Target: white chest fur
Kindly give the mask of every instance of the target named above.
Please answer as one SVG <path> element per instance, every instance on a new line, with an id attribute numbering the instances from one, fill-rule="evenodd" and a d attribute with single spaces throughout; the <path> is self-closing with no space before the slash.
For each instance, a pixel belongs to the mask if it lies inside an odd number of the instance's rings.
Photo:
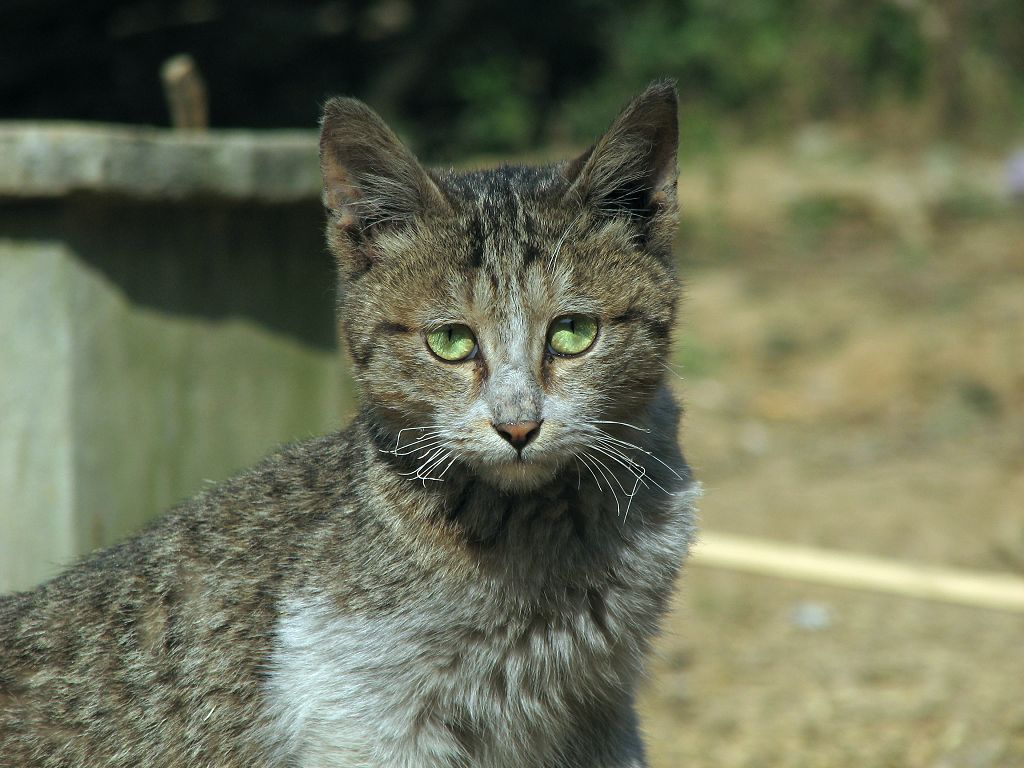
<path id="1" fill-rule="evenodd" d="M 609 711 L 628 709 L 648 641 L 655 630 L 691 531 L 681 516 L 661 528 L 643 530 L 600 587 L 563 590 L 541 610 L 503 601 L 482 585 L 434 584 L 396 611 L 372 613 L 345 611 L 322 595 L 310 594 L 288 600 L 281 608 L 267 686 L 267 706 L 272 738 L 288 764 L 311 768 L 383 767 L 404 768 L 463 766 L 506 768 L 549 765 L 573 733 L 602 731 L 592 720 L 597 706 Z M 673 498 L 673 507 L 682 514 L 700 491 L 694 486 Z"/>
<path id="2" fill-rule="evenodd" d="M 584 596 L 578 610 L 554 620 L 524 619 L 500 627 L 476 625 L 466 612 L 431 610 L 429 606 L 409 606 L 403 614 L 372 618 L 342 615 L 323 602 L 309 599 L 290 602 L 279 625 L 268 698 L 276 739 L 297 765 L 320 768 L 350 766 L 517 766 L 537 764 L 572 721 L 572 705 L 610 689 L 626 689 L 636 672 L 635 662 L 614 639 L 609 624 L 616 622 Z"/>

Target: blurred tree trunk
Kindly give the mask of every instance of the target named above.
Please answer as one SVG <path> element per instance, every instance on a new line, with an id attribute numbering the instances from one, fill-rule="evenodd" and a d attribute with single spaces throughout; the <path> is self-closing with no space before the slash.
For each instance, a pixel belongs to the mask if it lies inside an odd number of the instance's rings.
<path id="1" fill-rule="evenodd" d="M 438 76 L 431 64 L 431 59 L 446 46 L 454 44 L 458 33 L 463 30 L 463 22 L 473 7 L 471 0 L 443 0 L 439 3 L 420 6 L 419 12 L 424 14 L 421 25 L 402 51 L 383 66 L 371 81 L 366 94 L 366 99 L 385 115 L 400 114 L 405 101 L 420 85 L 422 80 Z"/>
<path id="2" fill-rule="evenodd" d="M 962 136 L 971 123 L 973 117 L 965 90 L 964 64 L 969 42 L 970 13 L 964 0 L 942 0 L 925 6 L 922 19 L 924 36 L 928 43 L 930 50 L 926 89 L 926 97 L 935 131 L 941 136 Z"/>

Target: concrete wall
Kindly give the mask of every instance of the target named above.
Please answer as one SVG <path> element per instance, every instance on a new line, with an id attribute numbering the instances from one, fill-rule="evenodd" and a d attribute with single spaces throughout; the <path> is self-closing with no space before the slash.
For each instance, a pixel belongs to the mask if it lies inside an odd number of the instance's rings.
<path id="1" fill-rule="evenodd" d="M 145 131 L 130 142 L 127 161 L 116 143 L 89 145 L 107 147 L 106 169 L 117 172 L 106 187 L 102 175 L 61 186 L 39 171 L 38 158 L 53 165 L 61 153 L 78 162 L 61 137 L 74 130 L 64 125 L 44 147 L 0 127 L 0 432 L 0 591 L 26 588 L 50 576 L 78 556 L 121 539 L 177 501 L 257 460 L 276 444 L 340 428 L 351 406 L 351 387 L 334 342 L 334 269 L 322 246 L 322 216 L 317 198 L 314 137 L 288 144 L 285 152 L 307 169 L 283 174 L 286 195 L 274 186 L 281 147 L 254 135 L 241 142 L 256 156 L 239 160 L 238 136 L 184 137 L 176 160 L 173 133 Z M 157 139 L 174 183 L 164 195 L 150 177 L 131 188 L 131 158 L 146 157 L 145 141 Z M 216 157 L 219 141 L 230 149 L 228 159 L 205 166 L 193 156 Z M 248 187 L 230 174 L 240 165 L 247 169 Z M 10 148 L 19 141 L 31 150 L 28 161 Z M 203 173 L 190 194 L 188 173 Z M 17 163 L 38 162 L 18 176 Z M 216 172 L 226 176 L 222 189 L 217 186 Z M 88 128 L 90 137 L 102 136 L 102 129 Z M 271 168 L 264 178 L 252 168 Z M 105 167 L 92 156 L 89 167 Z"/>

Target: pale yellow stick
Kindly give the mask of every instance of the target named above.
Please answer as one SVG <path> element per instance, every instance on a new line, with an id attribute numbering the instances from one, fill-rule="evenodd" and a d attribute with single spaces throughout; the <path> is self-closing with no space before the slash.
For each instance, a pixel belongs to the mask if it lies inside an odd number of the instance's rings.
<path id="1" fill-rule="evenodd" d="M 849 587 L 1011 611 L 1024 612 L 1024 579 L 1010 574 L 983 573 L 894 562 L 877 558 L 777 543 L 719 533 L 704 531 L 693 549 L 691 562 L 699 565 L 723 567 L 743 571 L 844 587 Z"/>
<path id="2" fill-rule="evenodd" d="M 186 54 L 179 54 L 165 61 L 161 69 L 161 75 L 173 127 L 182 130 L 204 131 L 208 126 L 208 97 L 205 82 L 194 59 Z"/>

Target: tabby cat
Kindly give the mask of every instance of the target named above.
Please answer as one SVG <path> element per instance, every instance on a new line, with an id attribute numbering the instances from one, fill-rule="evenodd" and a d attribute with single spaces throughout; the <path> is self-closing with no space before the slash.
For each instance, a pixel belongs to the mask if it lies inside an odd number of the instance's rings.
<path id="1" fill-rule="evenodd" d="M 251 469 L 179 505 L 138 536 L 91 556 L 35 590 L 0 598 L 0 764 L 11 766 L 431 766 L 611 768 L 646 765 L 633 703 L 647 650 L 664 614 L 693 530 L 694 484 L 677 442 L 678 410 L 664 380 L 678 294 L 671 249 L 676 225 L 677 98 L 672 84 L 658 81 L 632 102 L 589 150 L 574 160 L 541 167 L 507 166 L 485 171 L 425 170 L 376 114 L 354 98 L 327 102 L 320 141 L 328 240 L 340 272 L 340 327 L 361 392 L 361 409 L 348 429 L 281 449 Z"/>

